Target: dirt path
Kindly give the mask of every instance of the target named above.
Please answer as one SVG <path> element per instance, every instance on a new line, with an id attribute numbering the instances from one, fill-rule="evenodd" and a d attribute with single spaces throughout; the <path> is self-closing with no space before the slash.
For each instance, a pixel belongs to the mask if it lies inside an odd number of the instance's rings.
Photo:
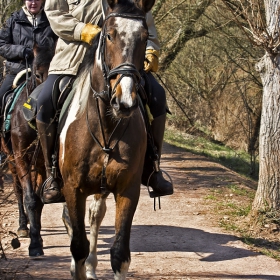
<path id="1" fill-rule="evenodd" d="M 161 199 L 161 210 L 153 211 L 153 200 L 149 198 L 147 191 L 143 186 L 138 208 L 134 219 L 131 238 L 131 254 L 132 260 L 127 279 L 187 279 L 196 280 L 221 279 L 226 280 L 235 279 L 252 279 L 273 280 L 280 279 L 280 263 L 273 259 L 252 251 L 235 236 L 223 231 L 217 224 L 217 220 L 213 214 L 211 205 L 205 202 L 205 198 L 212 188 L 221 184 L 234 183 L 241 183 L 249 186 L 251 183 L 241 178 L 229 170 L 201 156 L 197 156 L 166 144 L 164 148 L 162 167 L 172 176 L 175 187 L 175 194 Z M 20 271 L 25 267 L 24 273 L 19 273 L 17 279 L 46 279 L 50 280 L 63 279 L 70 279 L 70 260 L 69 241 L 61 220 L 62 204 L 45 205 L 43 212 L 42 229 L 45 256 L 38 259 L 29 259 L 27 250 L 28 244 L 28 239 L 20 239 L 21 247 L 16 250 L 9 250 L 5 253 L 11 262 L 0 259 L 1 267 L 16 268 Z M 99 261 L 98 271 L 99 279 L 113 279 L 109 257 L 109 249 L 113 240 L 114 228 L 114 201 L 111 194 L 108 199 L 108 210 L 101 228 L 101 233 L 99 237 L 99 249 L 98 253 Z M 17 230 L 17 216 L 10 215 L 7 227 L 13 231 Z M 14 204 L 13 209 L 17 209 Z"/>

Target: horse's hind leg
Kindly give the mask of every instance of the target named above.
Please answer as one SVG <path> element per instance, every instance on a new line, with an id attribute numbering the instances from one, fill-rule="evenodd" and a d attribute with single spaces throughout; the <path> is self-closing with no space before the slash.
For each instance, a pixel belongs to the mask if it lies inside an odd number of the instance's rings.
<path id="1" fill-rule="evenodd" d="M 86 271 L 87 279 L 98 279 L 96 275 L 96 269 L 98 261 L 97 258 L 97 242 L 99 229 L 106 212 L 106 199 L 108 196 L 108 194 L 104 195 L 97 194 L 95 195 L 94 195 L 93 199 L 90 205 L 89 212 L 90 235 L 90 250 L 89 255 L 86 261 Z"/>
<path id="2" fill-rule="evenodd" d="M 71 223 L 68 210 L 66 203 L 63 203 L 63 208 L 62 219 L 65 227 L 67 231 L 68 235 L 70 239 L 71 240 L 72 240 L 73 232 Z"/>
<path id="3" fill-rule="evenodd" d="M 13 166 L 11 162 L 9 165 L 9 168 L 12 174 L 13 178 L 13 187 L 15 194 L 17 198 L 18 203 L 19 215 L 19 227 L 17 231 L 17 235 L 20 237 L 24 238 L 28 238 L 29 236 L 29 230 L 27 226 L 28 223 L 28 219 L 24 209 L 23 198 L 23 191 L 17 176 L 16 171 L 14 165 Z"/>
<path id="4" fill-rule="evenodd" d="M 115 230 L 116 234 L 114 243 L 110 251 L 111 255 L 111 264 L 114 274 L 115 280 L 125 280 L 129 267 L 131 258 L 130 255 L 130 245 L 129 247 L 130 239 L 130 235 L 132 222 L 135 211 L 137 206 L 140 193 L 140 183 L 139 187 L 131 188 L 127 190 L 121 194 L 115 194 L 116 206 L 116 213 Z"/>
<path id="5" fill-rule="evenodd" d="M 20 183 L 23 188 L 23 194 L 24 204 L 29 221 L 30 225 L 30 234 L 29 232 L 30 239 L 29 252 L 29 256 L 34 257 L 44 255 L 43 248 L 43 242 L 41 236 L 41 216 L 43 204 L 35 192 L 32 185 L 32 181 L 30 173 L 28 171 L 28 167 L 24 161 L 19 158 L 15 156 L 15 159 L 17 168 L 17 172 Z"/>

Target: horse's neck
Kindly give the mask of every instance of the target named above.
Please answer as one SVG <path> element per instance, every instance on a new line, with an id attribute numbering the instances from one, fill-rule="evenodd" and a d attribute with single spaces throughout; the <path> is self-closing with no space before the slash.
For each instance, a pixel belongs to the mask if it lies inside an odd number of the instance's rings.
<path id="1" fill-rule="evenodd" d="M 104 78 L 102 69 L 98 62 L 94 65 L 91 75 L 91 83 L 92 87 L 95 91 L 99 93 L 105 90 L 105 80 Z"/>

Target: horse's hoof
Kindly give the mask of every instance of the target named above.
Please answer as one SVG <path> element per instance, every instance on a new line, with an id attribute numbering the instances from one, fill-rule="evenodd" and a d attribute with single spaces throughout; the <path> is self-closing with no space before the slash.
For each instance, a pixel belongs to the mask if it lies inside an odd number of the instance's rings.
<path id="1" fill-rule="evenodd" d="M 29 230 L 27 229 L 19 229 L 17 232 L 18 237 L 25 238 L 29 238 Z"/>
<path id="2" fill-rule="evenodd" d="M 85 279 L 90 280 L 98 280 L 98 277 L 94 274 L 87 272 L 86 274 L 87 278 Z"/>
<path id="3" fill-rule="evenodd" d="M 29 257 L 34 258 L 36 258 L 44 255 L 43 249 L 41 248 L 36 248 L 32 249 L 29 249 Z"/>

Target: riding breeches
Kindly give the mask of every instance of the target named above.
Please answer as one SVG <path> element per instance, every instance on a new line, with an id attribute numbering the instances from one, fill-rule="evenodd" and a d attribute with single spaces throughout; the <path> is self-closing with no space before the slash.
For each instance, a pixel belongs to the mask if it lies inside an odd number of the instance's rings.
<path id="1" fill-rule="evenodd" d="M 37 119 L 42 122 L 45 123 L 51 123 L 55 116 L 56 111 L 53 105 L 52 96 L 53 87 L 55 82 L 60 75 L 54 74 L 50 74 L 44 84 L 44 86 L 38 97 L 37 104 Z"/>
<path id="2" fill-rule="evenodd" d="M 164 88 L 162 87 L 150 72 L 148 72 L 147 75 L 150 85 L 151 89 L 151 93 L 150 102 L 149 104 L 150 110 L 154 118 L 158 117 L 162 115 L 166 114 L 167 110 L 166 101 L 166 96 Z"/>
<path id="3" fill-rule="evenodd" d="M 45 82 L 44 86 L 38 98 L 37 103 L 37 119 L 42 122 L 46 123 L 50 123 L 54 117 L 56 112 L 52 101 L 52 92 L 54 84 L 56 80 L 60 75 L 50 74 Z M 147 73 L 151 89 L 151 95 L 149 107 L 152 114 L 154 118 L 166 114 L 166 98 L 165 91 L 163 88 L 154 77 L 151 73 Z"/>

